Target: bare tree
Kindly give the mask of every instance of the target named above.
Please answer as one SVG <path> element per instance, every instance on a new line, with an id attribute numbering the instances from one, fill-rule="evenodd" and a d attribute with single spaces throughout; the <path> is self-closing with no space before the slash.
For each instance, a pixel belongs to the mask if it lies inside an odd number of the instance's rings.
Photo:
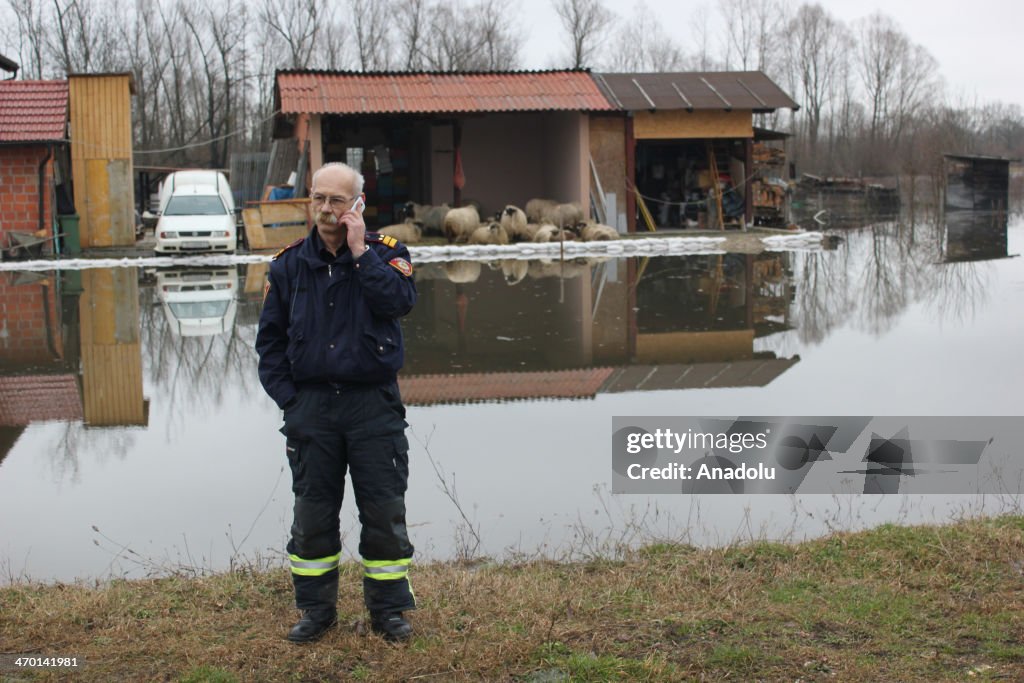
<path id="1" fill-rule="evenodd" d="M 400 55 L 400 60 L 406 70 L 415 70 L 422 69 L 424 65 L 423 51 L 426 38 L 424 34 L 425 20 L 427 9 L 425 0 L 395 0 L 393 7 L 396 27 L 396 49 Z"/>
<path id="2" fill-rule="evenodd" d="M 21 69 L 21 73 L 35 79 L 43 79 L 47 29 L 43 13 L 42 0 L 10 0 L 9 4 L 16 20 L 13 24 L 4 21 L 5 26 L 11 28 L 14 35 L 9 34 L 5 29 L 5 41 L 9 44 L 17 43 Z"/>
<path id="3" fill-rule="evenodd" d="M 699 71 L 710 71 L 718 69 L 719 65 L 713 54 L 711 37 L 713 33 L 711 25 L 711 12 L 707 4 L 701 3 L 690 15 L 689 19 L 691 36 L 690 43 L 697 46 L 697 51 L 690 56 L 688 68 Z"/>
<path id="4" fill-rule="evenodd" d="M 620 71 L 647 72 L 659 72 L 680 70 L 686 61 L 683 51 L 662 28 L 645 3 L 641 2 L 634 11 L 633 17 L 621 26 L 616 38 L 609 64 L 610 69 Z"/>
<path id="5" fill-rule="evenodd" d="M 313 53 L 321 22 L 321 13 L 320 0 L 264 0 L 260 13 L 259 19 L 268 30 L 263 34 L 275 35 L 283 41 L 288 57 L 287 63 L 283 65 L 287 68 L 298 69 L 307 68 L 312 64 Z"/>
<path id="6" fill-rule="evenodd" d="M 235 92 L 241 81 L 241 48 L 247 28 L 247 13 L 244 7 L 229 0 L 226 4 L 200 6 L 180 3 L 178 7 L 184 24 L 193 39 L 204 77 L 203 88 L 193 90 L 193 96 L 199 108 L 203 109 L 202 124 L 208 140 L 209 164 L 214 168 L 226 167 L 228 141 L 225 137 L 233 132 L 237 123 L 233 116 Z"/>
<path id="7" fill-rule="evenodd" d="M 723 0 L 719 6 L 725 24 L 726 42 L 726 64 L 728 68 L 739 68 L 743 70 L 759 70 L 768 73 L 774 65 L 782 31 L 783 6 L 780 0 Z"/>
<path id="8" fill-rule="evenodd" d="M 457 1 L 435 4 L 427 10 L 429 28 L 422 53 L 425 67 L 436 70 L 479 71 L 512 69 L 518 64 L 519 38 L 507 15 L 498 8 L 498 0 L 484 0 L 477 4 L 468 6 Z"/>
<path id="9" fill-rule="evenodd" d="M 384 0 L 350 0 L 351 9 L 348 16 L 355 36 L 358 66 L 362 71 L 385 70 L 389 68 L 391 48 L 388 30 L 389 8 Z"/>
<path id="10" fill-rule="evenodd" d="M 556 0 L 553 4 L 569 43 L 569 58 L 572 68 L 579 68 L 593 63 L 595 50 L 603 43 L 613 20 L 613 14 L 598 0 Z"/>
<path id="11" fill-rule="evenodd" d="M 511 20 L 511 15 L 505 11 L 501 0 L 479 0 L 473 11 L 473 25 L 482 40 L 482 70 L 507 70 L 516 68 L 519 63 L 520 41 L 517 37 L 517 32 Z"/>
<path id="12" fill-rule="evenodd" d="M 50 50 L 56 59 L 58 69 L 64 73 L 118 71 L 125 67 L 119 49 L 117 25 L 122 21 L 123 15 L 119 2 L 98 2 L 94 0 L 53 0 L 53 14 L 50 19 Z"/>
<path id="13" fill-rule="evenodd" d="M 804 100 L 803 104 L 806 115 L 806 141 L 812 155 L 816 153 L 821 122 L 823 113 L 833 97 L 838 73 L 846 52 L 840 48 L 846 40 L 846 29 L 818 4 L 801 6 L 788 26 L 788 57 L 793 79 L 800 89 Z"/>

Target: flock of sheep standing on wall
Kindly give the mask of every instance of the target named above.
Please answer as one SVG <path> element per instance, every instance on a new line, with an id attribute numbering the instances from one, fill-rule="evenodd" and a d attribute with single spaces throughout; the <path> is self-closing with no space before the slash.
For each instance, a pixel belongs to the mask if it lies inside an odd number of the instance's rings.
<path id="1" fill-rule="evenodd" d="M 614 240 L 620 237 L 614 228 L 584 219 L 583 211 L 578 203 L 561 203 L 547 199 L 532 199 L 527 203 L 525 211 L 513 205 L 508 205 L 487 222 L 481 222 L 479 206 L 471 205 L 452 209 L 445 204 L 436 206 L 407 203 L 404 210 L 405 222 L 381 228 L 378 232 L 391 236 L 407 244 L 414 244 L 422 240 L 424 235 L 443 235 L 451 244 L 493 244 L 500 245 L 520 242 L 583 241 Z"/>

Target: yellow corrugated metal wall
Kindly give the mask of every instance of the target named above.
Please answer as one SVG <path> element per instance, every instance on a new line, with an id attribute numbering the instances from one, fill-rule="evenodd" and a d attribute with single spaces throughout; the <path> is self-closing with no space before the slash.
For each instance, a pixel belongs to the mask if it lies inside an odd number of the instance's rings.
<path id="1" fill-rule="evenodd" d="M 80 239 L 83 247 L 126 246 L 135 244 L 131 104 L 132 85 L 130 74 L 69 75 L 70 115 L 70 132 L 75 205 L 80 218 Z"/>

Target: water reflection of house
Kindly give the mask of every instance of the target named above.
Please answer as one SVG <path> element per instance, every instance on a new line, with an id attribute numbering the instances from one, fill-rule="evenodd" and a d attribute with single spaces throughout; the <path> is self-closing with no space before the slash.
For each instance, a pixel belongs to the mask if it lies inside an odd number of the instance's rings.
<path id="1" fill-rule="evenodd" d="M 31 273 L 8 271 L 0 275 L 0 461 L 4 458 L 25 427 L 33 422 L 45 420 L 80 421 L 83 417 L 83 405 L 78 382 L 78 352 L 73 322 L 77 315 L 73 300 L 64 296 L 64 283 L 52 274 Z"/>
<path id="2" fill-rule="evenodd" d="M 136 267 L 82 270 L 82 291 L 79 303 L 82 385 L 85 424 L 93 426 L 134 425 L 148 425 L 148 400 L 143 397 L 138 282 Z"/>
<path id="3" fill-rule="evenodd" d="M 454 284 L 430 267 L 417 280 L 421 300 L 403 324 L 410 348 L 400 379 L 404 397 L 411 403 L 582 397 L 617 391 L 765 386 L 799 360 L 754 352 L 754 339 L 789 328 L 789 308 L 793 293 L 786 254 L 698 256 L 566 264 L 564 276 L 530 277 L 509 287 L 500 268 L 484 266 L 474 283 Z"/>
<path id="4" fill-rule="evenodd" d="M 1011 257 L 1008 253 L 1008 217 L 1006 212 L 947 211 L 945 215 L 946 231 L 943 253 L 943 259 L 946 263 L 997 259 Z"/>
<path id="5" fill-rule="evenodd" d="M 723 201 L 748 222 L 753 218 L 751 185 L 752 173 L 753 114 L 797 105 L 761 72 L 645 74 L 592 74 L 586 71 L 471 73 L 364 73 L 281 70 L 275 80 L 275 138 L 292 141 L 301 153 L 299 175 L 328 161 L 345 161 L 363 170 L 368 198 L 367 218 L 370 225 L 394 223 L 404 202 L 461 205 L 464 198 L 478 200 L 489 214 L 510 203 L 522 206 L 533 196 L 579 202 L 588 213 L 593 198 L 599 220 L 635 231 L 635 187 L 646 193 L 668 192 L 677 202 L 693 192 L 703 197 L 714 182 L 730 183 L 736 188 Z"/>
<path id="6" fill-rule="evenodd" d="M 40 420 L 81 421 L 88 426 L 145 425 L 148 420 L 148 402 L 142 395 L 141 357 L 139 337 L 138 290 L 135 269 L 96 269 L 55 274 L 7 272 L 0 286 L 0 427 L 24 426 Z"/>

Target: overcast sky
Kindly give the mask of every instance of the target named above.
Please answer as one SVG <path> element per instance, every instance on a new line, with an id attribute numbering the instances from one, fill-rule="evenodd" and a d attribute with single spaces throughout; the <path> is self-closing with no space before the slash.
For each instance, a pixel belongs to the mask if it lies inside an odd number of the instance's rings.
<path id="1" fill-rule="evenodd" d="M 1024 3 L 1019 0 L 972 0 L 968 2 L 954 2 L 950 0 L 903 0 L 884 2 L 877 0 L 820 0 L 830 14 L 848 23 L 879 10 L 896 20 L 913 41 L 925 47 L 937 59 L 949 93 L 977 99 L 979 104 L 994 100 L 1024 105 L 1024 71 L 1021 54 L 1022 30 L 1024 26 Z M 550 0 L 519 0 L 522 10 L 521 19 L 529 39 L 522 55 L 527 68 L 546 68 L 552 66 L 549 56 L 562 50 L 560 25 Z M 685 52 L 691 52 L 687 45 L 691 35 L 690 18 L 703 3 L 717 19 L 717 2 L 689 0 L 648 0 L 647 7 L 659 18 L 662 29 L 673 34 Z M 631 16 L 640 0 L 605 0 L 605 5 L 622 17 Z"/>

